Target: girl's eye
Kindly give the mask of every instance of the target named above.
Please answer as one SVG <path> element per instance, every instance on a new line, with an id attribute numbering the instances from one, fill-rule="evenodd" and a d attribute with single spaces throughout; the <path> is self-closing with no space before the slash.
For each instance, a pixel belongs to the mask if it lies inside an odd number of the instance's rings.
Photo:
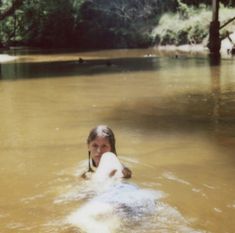
<path id="1" fill-rule="evenodd" d="M 106 149 L 110 147 L 109 145 L 103 145 L 103 148 Z"/>

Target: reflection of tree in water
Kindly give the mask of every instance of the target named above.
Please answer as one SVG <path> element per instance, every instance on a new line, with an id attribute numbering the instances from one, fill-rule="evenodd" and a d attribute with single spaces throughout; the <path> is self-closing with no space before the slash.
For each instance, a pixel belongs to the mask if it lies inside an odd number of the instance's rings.
<path id="1" fill-rule="evenodd" d="M 210 61 L 211 65 L 210 67 L 211 75 L 212 93 L 213 98 L 214 102 L 213 110 L 212 119 L 214 123 L 215 130 L 217 130 L 219 122 L 220 113 L 221 91 L 221 85 L 220 81 L 221 77 L 220 62 L 220 56 L 210 57 Z"/>
<path id="2" fill-rule="evenodd" d="M 226 133 L 228 137 L 233 137 L 233 130 L 235 123 L 234 118 L 235 120 L 235 109 L 234 105 L 235 97 L 235 91 L 231 88 L 222 89 L 221 84 L 221 69 L 220 58 L 217 57 L 210 60 L 211 64 L 211 82 L 213 101 L 214 102 L 213 109 L 212 121 L 214 126 L 214 129 L 217 134 L 224 134 L 226 128 Z M 227 138 L 226 140 L 231 140 Z"/>
<path id="3" fill-rule="evenodd" d="M 110 119 L 119 119 L 121 124 L 125 124 L 129 127 L 135 127 L 145 128 L 150 130 L 171 131 L 179 132 L 204 131 L 208 132 L 229 130 L 235 127 L 234 117 L 235 115 L 235 106 L 234 108 L 235 93 L 233 89 L 229 90 L 221 90 L 221 67 L 218 61 L 212 61 L 210 69 L 211 75 L 211 91 L 206 92 L 198 90 L 199 91 L 190 91 L 178 94 L 173 94 L 166 97 L 143 97 L 131 102 L 123 102 L 112 111 L 108 117 Z"/>
<path id="4" fill-rule="evenodd" d="M 124 103 L 116 108 L 111 114 L 110 118 L 121 118 L 122 122 L 126 122 L 129 126 L 149 128 L 155 130 L 155 129 L 167 131 L 190 131 L 193 129 L 199 129 L 211 127 L 211 119 L 213 112 L 213 98 L 211 94 L 197 93 L 187 93 L 175 96 L 174 96 L 159 100 L 158 98 L 148 98 L 139 99 L 133 103 Z"/>
<path id="5" fill-rule="evenodd" d="M 83 62 L 81 62 L 81 58 L 65 61 L 39 62 L 34 61 L 25 63 L 23 59 L 16 62 L 6 63 L 1 65 L 2 74 L 1 79 L 7 79 L 11 80 L 22 79 L 45 78 L 55 78 L 67 76 L 73 77 L 74 76 L 78 77 L 81 75 L 92 75 L 113 74 L 122 72 L 143 71 L 150 71 L 154 70 L 158 68 L 159 64 L 158 60 L 153 57 L 129 57 L 125 58 L 110 58 L 107 60 L 106 58 L 88 59 L 83 59 Z"/>

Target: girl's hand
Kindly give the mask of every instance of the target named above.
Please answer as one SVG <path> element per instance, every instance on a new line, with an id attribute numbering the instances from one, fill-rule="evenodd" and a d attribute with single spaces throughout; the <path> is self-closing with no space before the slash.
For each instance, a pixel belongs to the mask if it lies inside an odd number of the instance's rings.
<path id="1" fill-rule="evenodd" d="M 124 179 L 125 178 L 131 178 L 132 174 L 132 172 L 129 168 L 125 167 L 124 167 L 122 171 Z"/>
<path id="2" fill-rule="evenodd" d="M 114 170 L 110 172 L 109 177 L 110 177 L 114 176 L 117 171 L 115 168 Z"/>

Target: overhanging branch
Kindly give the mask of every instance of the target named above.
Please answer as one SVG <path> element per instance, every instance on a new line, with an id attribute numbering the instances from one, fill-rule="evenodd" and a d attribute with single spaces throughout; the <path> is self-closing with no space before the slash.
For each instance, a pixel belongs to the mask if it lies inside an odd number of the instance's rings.
<path id="1" fill-rule="evenodd" d="M 221 30 L 223 28 L 228 25 L 228 24 L 234 20 L 235 20 L 235 17 L 232 17 L 234 18 L 229 19 L 226 23 L 221 26 L 220 27 L 219 29 Z"/>

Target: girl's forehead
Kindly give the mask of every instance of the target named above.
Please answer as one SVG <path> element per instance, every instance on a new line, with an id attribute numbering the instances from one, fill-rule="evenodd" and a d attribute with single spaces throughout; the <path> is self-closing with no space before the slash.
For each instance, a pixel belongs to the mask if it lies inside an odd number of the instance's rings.
<path id="1" fill-rule="evenodd" d="M 108 138 L 106 137 L 101 136 L 97 136 L 94 140 L 91 141 L 91 143 L 110 143 Z"/>

